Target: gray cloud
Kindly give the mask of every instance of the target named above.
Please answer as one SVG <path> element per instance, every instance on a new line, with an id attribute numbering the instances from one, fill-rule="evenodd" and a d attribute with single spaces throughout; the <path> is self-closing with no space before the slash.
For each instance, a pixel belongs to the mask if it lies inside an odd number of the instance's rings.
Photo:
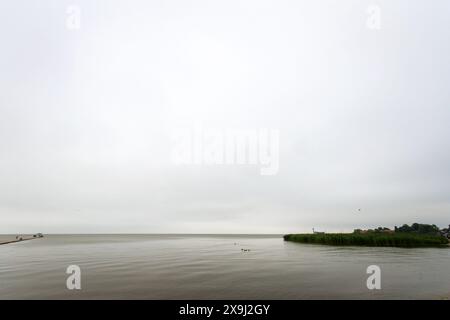
<path id="1" fill-rule="evenodd" d="M 447 1 L 377 1 L 381 9 L 382 25 L 379 31 L 366 29 L 368 1 L 229 1 L 225 2 L 195 1 L 76 1 L 82 12 L 80 30 L 68 30 L 65 24 L 67 3 L 45 0 L 35 4 L 28 0 L 0 3 L 0 212 L 2 233 L 31 232 L 192 232 L 205 233 L 266 232 L 281 233 L 309 230 L 313 227 L 330 231 L 350 230 L 359 227 L 418 222 L 448 224 L 450 182 L 449 119 L 450 48 L 449 5 Z M 192 126 L 198 123 L 206 128 L 277 129 L 280 133 L 280 167 L 277 176 L 261 176 L 256 166 L 174 166 L 170 159 L 171 146 L 170 131 L 180 126 Z"/>

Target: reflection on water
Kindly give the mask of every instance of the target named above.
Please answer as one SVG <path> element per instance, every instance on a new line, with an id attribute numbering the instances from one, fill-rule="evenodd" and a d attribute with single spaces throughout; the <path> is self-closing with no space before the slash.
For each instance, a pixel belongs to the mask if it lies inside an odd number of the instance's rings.
<path id="1" fill-rule="evenodd" d="M 293 299 L 440 299 L 450 297 L 450 249 L 424 249 L 340 247 L 301 244 L 286 242 L 279 236 L 219 235 L 51 235 L 41 239 L 0 246 L 0 299 L 116 299 Z M 70 291 L 66 289 L 66 267 L 73 264 L 80 265 L 82 272 L 82 291 Z M 380 265 L 382 272 L 382 290 L 369 291 L 366 286 L 366 267 L 373 264 Z M 241 248 L 251 249 L 242 253 Z M 5 236 L 0 236 L 0 242 L 4 240 Z"/>

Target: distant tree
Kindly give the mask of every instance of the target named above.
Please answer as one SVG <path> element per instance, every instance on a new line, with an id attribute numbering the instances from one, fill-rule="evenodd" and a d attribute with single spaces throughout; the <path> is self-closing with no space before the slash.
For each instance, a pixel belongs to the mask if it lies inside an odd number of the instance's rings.
<path id="1" fill-rule="evenodd" d="M 425 234 L 430 233 L 437 233 L 439 232 L 439 228 L 435 225 L 420 224 L 418 227 L 418 233 Z"/>
<path id="2" fill-rule="evenodd" d="M 434 225 L 414 223 L 410 226 L 406 224 L 400 227 L 395 227 L 395 231 L 398 232 L 414 233 L 425 234 L 431 234 L 439 232 L 439 228 L 435 225 Z"/>
<path id="3" fill-rule="evenodd" d="M 409 225 L 405 224 L 400 227 L 396 229 L 398 230 L 396 231 L 401 232 L 411 232 L 413 230 Z"/>

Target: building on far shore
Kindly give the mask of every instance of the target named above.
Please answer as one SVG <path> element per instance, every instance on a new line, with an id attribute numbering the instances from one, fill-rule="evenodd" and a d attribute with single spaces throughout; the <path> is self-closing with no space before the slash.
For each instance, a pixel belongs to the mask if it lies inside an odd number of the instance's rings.
<path id="1" fill-rule="evenodd" d="M 312 228 L 313 234 L 325 234 L 325 232 L 315 231 L 314 227 L 313 230 Z"/>

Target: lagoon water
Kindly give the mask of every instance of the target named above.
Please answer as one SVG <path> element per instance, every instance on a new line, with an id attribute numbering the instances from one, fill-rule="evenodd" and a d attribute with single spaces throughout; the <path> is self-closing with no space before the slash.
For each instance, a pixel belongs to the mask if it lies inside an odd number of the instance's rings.
<path id="1" fill-rule="evenodd" d="M 313 245 L 284 242 L 281 236 L 253 235 L 49 235 L 45 238 L 0 246 L 0 299 L 450 299 L 450 248 L 440 249 L 368 248 L 364 247 L 341 247 Z M 81 268 L 81 290 L 67 290 L 66 285 L 66 267 L 74 264 Z M 369 265 L 378 265 L 381 269 L 381 290 L 368 290 L 366 284 L 367 277 L 366 270 Z M 12 236 L 0 236 L 0 242 L 12 238 Z M 251 249 L 242 253 L 241 248 Z"/>

